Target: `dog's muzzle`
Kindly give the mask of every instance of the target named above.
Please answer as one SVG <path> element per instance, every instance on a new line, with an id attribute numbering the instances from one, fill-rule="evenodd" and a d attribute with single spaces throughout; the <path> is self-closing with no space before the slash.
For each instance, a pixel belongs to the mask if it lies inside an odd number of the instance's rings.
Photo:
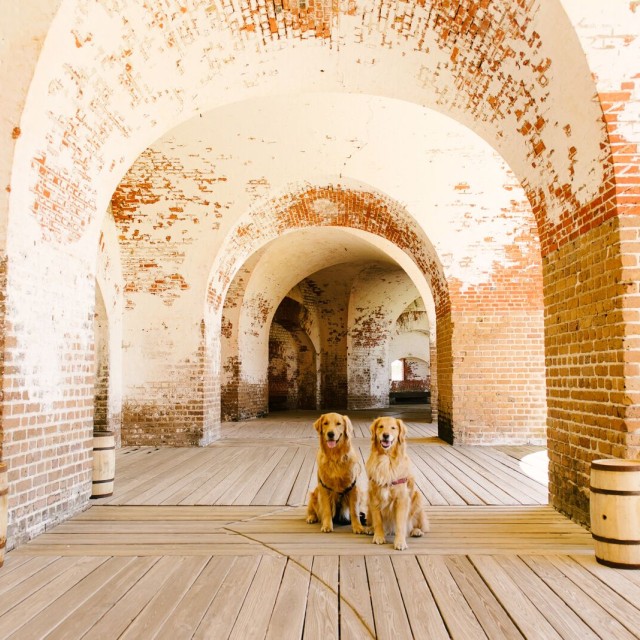
<path id="1" fill-rule="evenodd" d="M 340 437 L 339 435 L 337 439 L 334 439 L 335 434 L 333 432 L 329 432 L 328 434 L 327 432 L 327 438 L 325 441 L 328 448 L 334 448 L 337 444 L 339 442 L 341 435 Z"/>
<path id="2" fill-rule="evenodd" d="M 380 443 L 383 448 L 384 449 L 388 449 L 393 444 L 394 440 L 392 437 L 385 434 L 384 433 L 380 440 Z"/>

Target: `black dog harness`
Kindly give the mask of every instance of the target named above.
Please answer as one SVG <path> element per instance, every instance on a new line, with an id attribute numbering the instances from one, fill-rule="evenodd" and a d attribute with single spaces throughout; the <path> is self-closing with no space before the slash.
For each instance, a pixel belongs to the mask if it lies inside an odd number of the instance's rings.
<path id="1" fill-rule="evenodd" d="M 337 494 L 342 498 L 347 494 L 355 487 L 357 481 L 357 477 L 348 488 L 341 492 L 339 492 L 332 488 L 328 486 L 322 481 L 318 474 L 318 482 L 327 490 Z"/>

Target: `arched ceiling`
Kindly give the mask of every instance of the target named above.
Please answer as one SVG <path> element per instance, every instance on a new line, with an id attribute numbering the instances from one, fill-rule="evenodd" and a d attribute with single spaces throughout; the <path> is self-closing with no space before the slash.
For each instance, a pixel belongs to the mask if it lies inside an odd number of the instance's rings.
<path id="1" fill-rule="evenodd" d="M 380 262 L 392 265 L 397 265 L 379 248 L 362 238 L 335 228 L 328 227 L 304 229 L 277 238 L 264 247 L 260 252 L 260 258 L 254 262 L 250 277 L 248 277 L 244 291 L 244 304 L 251 308 L 258 306 L 262 307 L 262 313 L 249 315 L 264 315 L 264 323 L 268 327 L 278 306 L 287 293 L 298 283 L 314 273 L 338 265 L 343 265 L 341 269 L 343 273 L 353 268 L 360 269 L 365 265 L 372 262 Z"/>
<path id="2" fill-rule="evenodd" d="M 474 2 L 378 0 L 372 3 L 318 1 L 313 9 L 302 3 L 252 5 L 245 1 L 225 4 L 209 0 L 169 0 L 162 4 L 116 0 L 65 0 L 51 25 L 24 110 L 12 181 L 11 209 L 21 215 L 30 212 L 43 238 L 57 242 L 75 242 L 92 229 L 97 237 L 101 213 L 119 180 L 141 151 L 177 123 L 222 105 L 258 96 L 296 94 L 303 91 L 361 93 L 399 98 L 444 111 L 479 133 L 506 158 L 531 198 L 546 235 L 570 209 L 595 197 L 603 183 L 606 143 L 598 102 L 593 100 L 594 86 L 579 44 L 559 2 L 552 0 Z"/>
<path id="3" fill-rule="evenodd" d="M 330 93 L 261 98 L 223 107 L 178 126 L 143 152 L 116 190 L 112 209 L 119 228 L 126 281 L 130 290 L 155 292 L 157 283 L 164 281 L 199 292 L 201 288 L 191 274 L 209 264 L 218 250 L 233 255 L 236 268 L 244 259 L 236 251 L 255 235 L 252 251 L 270 239 L 286 218 L 294 227 L 300 216 L 284 214 L 298 194 L 313 186 L 357 190 L 363 193 L 375 192 L 399 206 L 435 247 L 432 257 L 450 280 L 458 280 L 463 288 L 490 281 L 496 265 L 514 265 L 514 246 L 525 252 L 522 261 L 539 261 L 539 255 L 529 255 L 530 243 L 520 241 L 523 226 L 533 232 L 533 217 L 524 192 L 502 159 L 483 140 L 463 126 L 433 110 L 390 98 Z M 363 210 L 350 209 L 350 215 L 363 220 L 368 214 Z M 382 225 L 376 232 L 384 236 L 389 226 Z M 403 246 L 405 232 L 393 242 Z M 292 246 L 289 240 L 282 245 L 285 252 Z"/>

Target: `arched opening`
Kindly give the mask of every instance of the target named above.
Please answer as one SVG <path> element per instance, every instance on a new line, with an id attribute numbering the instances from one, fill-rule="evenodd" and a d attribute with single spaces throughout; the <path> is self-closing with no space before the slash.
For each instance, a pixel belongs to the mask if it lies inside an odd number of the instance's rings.
<path id="1" fill-rule="evenodd" d="M 327 225 L 318 220 L 317 226 L 303 227 L 294 232 L 283 225 L 284 234 L 278 236 L 278 228 L 267 219 L 259 221 L 275 238 L 260 247 L 264 237 L 262 228 L 254 226 L 255 240 L 243 233 L 242 240 L 250 245 L 257 241 L 256 250 L 235 273 L 223 303 L 221 356 L 222 388 L 221 406 L 223 419 L 240 419 L 265 413 L 268 408 L 269 384 L 267 343 L 274 347 L 274 323 L 288 330 L 289 336 L 279 341 L 283 348 L 288 344 L 289 363 L 293 363 L 294 343 L 307 345 L 300 353 L 308 360 L 308 398 L 312 395 L 313 359 L 310 354 L 315 354 L 316 382 L 313 392 L 313 408 L 340 407 L 343 411 L 366 398 L 366 406 L 388 406 L 388 388 L 387 363 L 374 356 L 364 360 L 356 350 L 366 343 L 384 351 L 388 350 L 389 326 L 401 309 L 416 296 L 416 287 L 408 276 L 388 254 L 392 246 L 382 238 L 350 228 Z M 389 309 L 382 324 L 370 324 L 358 308 L 363 302 L 363 283 L 380 273 L 393 274 L 391 292 L 377 298 L 375 305 Z M 431 295 L 425 280 L 413 263 L 404 256 L 406 265 L 421 282 L 425 295 Z M 374 377 L 382 381 L 382 390 L 371 394 L 361 378 L 365 374 L 368 382 Z M 282 360 L 271 367 L 271 379 L 274 384 L 276 369 L 283 375 L 292 370 Z M 207 333 L 215 341 L 215 328 Z M 294 327 L 299 332 L 296 341 L 292 333 Z M 218 265 L 211 273 L 221 273 Z M 399 259 L 403 253 L 394 249 Z"/>
<path id="2" fill-rule="evenodd" d="M 396 321 L 395 328 L 390 350 L 391 369 L 390 374 L 390 404 L 405 402 L 431 403 L 431 360 L 432 346 L 430 338 L 431 330 L 427 313 L 422 299 L 418 298 L 405 308 Z"/>
<path id="3" fill-rule="evenodd" d="M 430 373 L 428 361 L 413 357 L 405 357 L 392 362 L 391 375 L 391 381 L 389 399 L 390 404 L 411 403 L 428 404 L 430 400 Z"/>
<path id="4" fill-rule="evenodd" d="M 109 415 L 110 360 L 109 355 L 109 334 L 108 319 L 105 304 L 100 287 L 96 282 L 96 300 L 94 322 L 95 346 L 95 368 L 96 366 L 94 393 L 94 417 L 93 422 L 94 430 L 110 430 Z"/>
<path id="5" fill-rule="evenodd" d="M 318 189 L 301 193 L 300 203 L 317 214 L 300 218 L 296 203 L 288 196 L 280 203 L 267 203 L 266 212 L 283 207 L 275 221 L 258 209 L 237 227 L 241 233 L 232 243 L 245 245 L 248 256 L 242 266 L 233 266 L 246 250 L 223 255 L 225 262 L 214 265 L 209 291 L 220 292 L 219 279 L 230 282 L 225 298 L 210 297 L 211 313 L 208 329 L 212 380 L 215 376 L 216 330 L 212 321 L 222 301 L 222 408 L 229 407 L 228 395 L 237 402 L 236 415 L 222 414 L 234 420 L 262 414 L 268 409 L 266 336 L 280 300 L 295 286 L 313 327 L 309 333 L 319 355 L 319 406 L 348 408 L 388 406 L 388 380 L 386 355 L 392 323 L 406 305 L 416 298 L 417 292 L 433 300 L 430 287 L 435 287 L 440 296 L 445 295 L 434 252 L 408 255 L 380 235 L 361 228 L 363 219 L 358 216 L 335 218 L 331 208 L 340 209 L 342 197 L 379 208 L 381 219 L 387 218 L 389 229 L 401 224 L 408 239 L 416 233 L 408 220 L 403 221 L 401 212 L 359 193 Z M 370 313 L 362 313 L 364 304 L 378 306 L 381 322 L 370 323 Z M 391 292 L 380 296 L 379 274 L 384 274 Z M 381 352 L 372 357 L 371 345 Z M 430 252 L 428 244 L 414 244 Z M 323 203 L 321 210 L 313 202 Z"/>
<path id="6" fill-rule="evenodd" d="M 316 409 L 318 405 L 317 399 L 318 385 L 318 366 L 315 348 L 309 335 L 305 329 L 307 312 L 305 308 L 293 299 L 287 296 L 280 304 L 275 313 L 269 333 L 269 353 L 268 376 L 269 400 L 268 405 L 269 411 L 300 409 Z"/>

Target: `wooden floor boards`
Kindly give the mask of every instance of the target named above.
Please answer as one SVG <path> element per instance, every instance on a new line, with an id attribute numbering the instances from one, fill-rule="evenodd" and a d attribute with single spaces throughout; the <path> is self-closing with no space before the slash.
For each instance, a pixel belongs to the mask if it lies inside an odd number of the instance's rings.
<path id="1" fill-rule="evenodd" d="M 126 448 L 117 452 L 116 493 L 110 498 L 93 501 L 89 509 L 8 554 L 0 574 L 0 637 L 17 639 L 140 638 L 334 639 L 393 638 L 461 639 L 492 638 L 638 639 L 640 626 L 640 571 L 614 570 L 595 563 L 590 533 L 547 506 L 543 450 L 539 447 L 450 447 L 437 440 L 434 425 L 422 421 L 420 409 L 402 408 L 410 429 L 409 445 L 419 487 L 427 498 L 431 530 L 425 537 L 409 539 L 409 549 L 397 553 L 390 543 L 373 546 L 371 537 L 354 535 L 346 525 L 326 535 L 304 521 L 304 504 L 315 481 L 315 436 L 312 413 L 284 414 L 255 421 L 223 425 L 224 440 L 204 449 Z M 355 414 L 356 443 L 363 459 L 368 455 L 370 414 Z"/>

